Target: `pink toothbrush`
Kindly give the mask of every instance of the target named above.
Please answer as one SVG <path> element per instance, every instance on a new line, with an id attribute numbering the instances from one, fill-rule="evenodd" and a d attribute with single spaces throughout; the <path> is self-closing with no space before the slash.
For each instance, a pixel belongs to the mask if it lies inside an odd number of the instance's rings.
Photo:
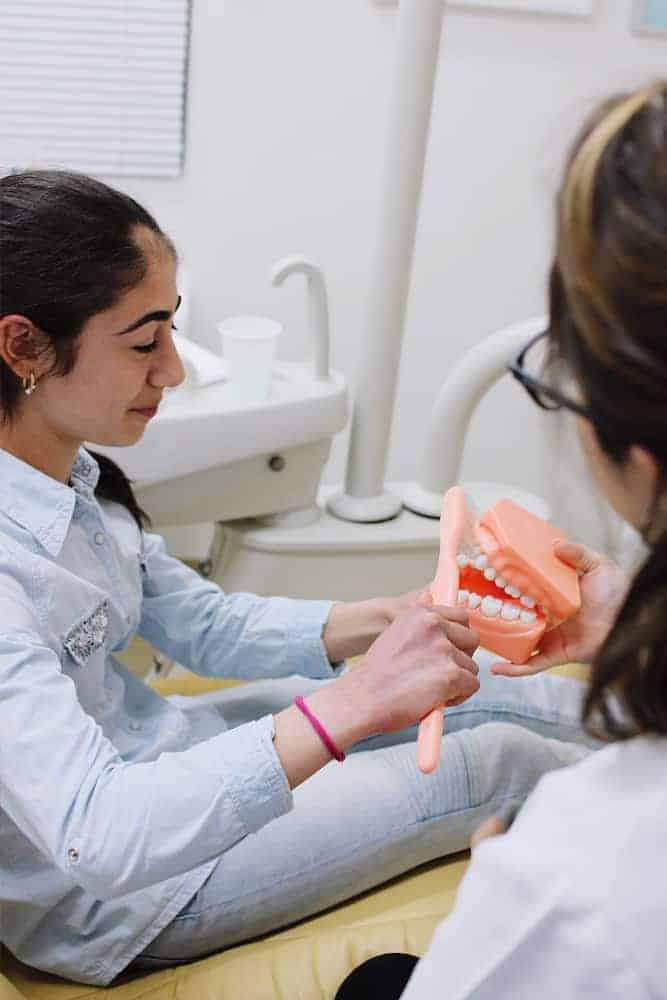
<path id="1" fill-rule="evenodd" d="M 459 586 L 459 570 L 456 558 L 459 546 L 466 532 L 472 526 L 467 524 L 468 518 L 465 495 L 461 487 L 454 487 L 446 491 L 443 500 L 440 521 L 440 542 L 439 557 L 434 582 L 429 586 L 434 605 L 456 606 Z M 432 773 L 438 765 L 444 722 L 444 707 L 438 707 L 430 712 L 420 723 L 418 734 L 417 761 L 419 769 L 424 773 Z"/>

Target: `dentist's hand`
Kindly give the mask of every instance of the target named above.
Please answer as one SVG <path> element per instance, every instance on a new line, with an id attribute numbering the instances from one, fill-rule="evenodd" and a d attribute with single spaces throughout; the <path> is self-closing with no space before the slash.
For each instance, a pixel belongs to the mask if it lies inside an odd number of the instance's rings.
<path id="1" fill-rule="evenodd" d="M 557 556 L 564 562 L 576 569 L 581 574 L 581 608 L 572 618 L 545 633 L 538 654 L 532 657 L 523 665 L 499 662 L 491 666 L 491 673 L 508 676 L 526 676 L 559 665 L 572 662 L 591 663 L 611 630 L 628 588 L 629 580 L 618 566 L 609 559 L 580 544 L 560 542 L 553 548 Z"/>

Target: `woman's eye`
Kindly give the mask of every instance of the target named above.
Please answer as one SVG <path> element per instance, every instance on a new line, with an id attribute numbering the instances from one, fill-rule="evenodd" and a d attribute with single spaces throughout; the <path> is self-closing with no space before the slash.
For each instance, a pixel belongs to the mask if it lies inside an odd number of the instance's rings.
<path id="1" fill-rule="evenodd" d="M 156 338 L 148 344 L 134 347 L 134 350 L 141 353 L 147 354 L 155 350 L 158 342 Z M 171 330 L 176 330 L 178 329 L 175 324 L 171 323 Z"/>

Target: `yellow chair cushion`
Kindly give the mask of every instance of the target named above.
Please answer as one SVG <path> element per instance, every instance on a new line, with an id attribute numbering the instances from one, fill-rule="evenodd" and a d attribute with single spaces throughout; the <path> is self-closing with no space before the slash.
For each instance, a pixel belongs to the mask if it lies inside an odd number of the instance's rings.
<path id="1" fill-rule="evenodd" d="M 458 885 L 468 863 L 467 852 L 424 866 L 350 901 L 289 928 L 192 963 L 136 977 L 120 976 L 113 987 L 101 989 L 72 983 L 29 969 L 0 948 L 0 1000 L 87 1000 L 102 996 L 114 1000 L 298 1000 L 331 1000 L 345 975 L 365 959 L 388 950 L 424 954 L 436 925 L 453 907 Z M 153 684 L 163 694 L 199 694 L 233 682 L 206 680 L 193 675 L 168 677 Z M 553 672 L 584 680 L 588 669 L 576 664 Z"/>

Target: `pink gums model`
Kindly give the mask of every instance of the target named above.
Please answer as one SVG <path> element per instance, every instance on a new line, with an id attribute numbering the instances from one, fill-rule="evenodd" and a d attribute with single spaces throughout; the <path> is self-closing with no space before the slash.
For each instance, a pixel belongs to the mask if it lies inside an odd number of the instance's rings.
<path id="1" fill-rule="evenodd" d="M 537 648 L 545 631 L 574 615 L 580 607 L 579 581 L 576 571 L 557 558 L 553 551 L 555 542 L 563 536 L 554 526 L 507 499 L 500 500 L 476 521 L 461 487 L 453 487 L 445 493 L 442 505 L 440 551 L 435 578 L 430 588 L 434 603 L 440 605 L 460 604 L 466 608 L 472 629 L 479 634 L 481 646 L 515 663 L 525 663 Z M 421 722 L 418 743 L 418 765 L 425 774 L 437 767 L 442 731 L 443 709 L 436 709 Z"/>

